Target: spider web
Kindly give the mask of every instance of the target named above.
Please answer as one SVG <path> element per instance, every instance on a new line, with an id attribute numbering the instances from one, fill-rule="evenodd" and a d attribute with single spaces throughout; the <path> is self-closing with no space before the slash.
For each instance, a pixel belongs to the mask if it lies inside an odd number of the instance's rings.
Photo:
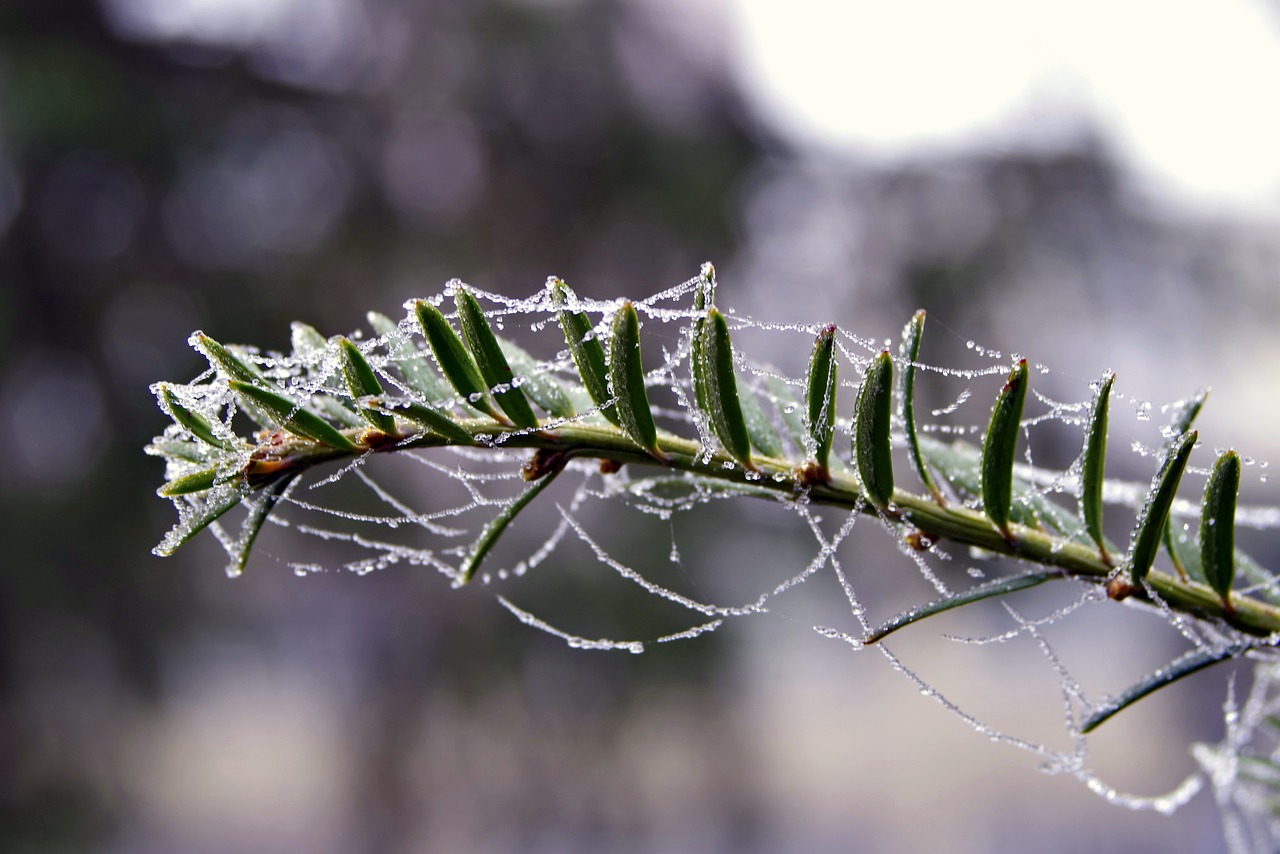
<path id="1" fill-rule="evenodd" d="M 803 586 L 835 583 L 844 602 L 838 623 L 812 625 L 818 634 L 863 651 L 863 639 L 886 618 L 884 584 L 855 581 L 875 573 L 861 558 L 863 529 L 898 546 L 899 562 L 913 565 L 922 584 L 910 594 L 915 603 L 949 595 L 1010 571 L 1011 564 L 977 552 L 907 541 L 891 521 L 857 513 L 839 514 L 750 479 L 736 485 L 634 464 L 606 473 L 596 461 L 571 460 L 553 488 L 524 510 L 475 576 L 516 620 L 580 649 L 643 652 L 647 645 L 697 638 L 740 618 L 767 615 Z M 267 521 L 290 532 L 288 565 L 297 575 L 344 570 L 364 574 L 400 565 L 431 567 L 459 585 L 478 536 L 528 488 L 520 473 L 531 452 L 507 447 L 500 435 L 487 448 L 411 450 L 363 456 L 244 502 L 248 518 L 239 528 L 216 520 L 210 526 L 230 557 L 229 573 L 240 572 L 256 529 L 251 520 L 276 505 Z M 1209 784 L 1222 808 L 1232 850 L 1254 850 L 1280 839 L 1273 813 L 1280 774 L 1280 669 L 1264 660 L 1242 705 L 1227 691 L 1224 741 L 1195 748 L 1199 766 L 1164 794 L 1138 797 L 1110 787 L 1090 768 L 1089 738 L 1078 734 L 1083 721 L 1111 698 L 1080 683 L 1051 635 L 1097 609 L 1116 608 L 1095 585 L 1060 580 L 1068 601 L 989 602 L 982 633 L 942 633 L 946 641 L 966 648 L 1025 644 L 1036 652 L 1057 681 L 1067 747 L 1053 747 L 984 722 L 898 656 L 891 641 L 873 648 L 920 691 L 984 738 L 1031 753 L 1048 772 L 1073 776 L 1106 800 L 1131 808 L 1171 813 Z M 1017 465 L 1021 506 L 1053 517 L 1064 539 L 1088 539 L 1077 511 L 1082 437 L 1095 388 L 1087 382 L 1036 364 Z M 964 485 L 963 459 L 972 462 L 1011 355 L 930 326 L 966 365 L 918 362 L 916 382 L 932 386 L 937 406 L 918 408 L 922 438 L 937 456 L 962 460 L 944 481 Z M 775 324 L 729 311 L 743 398 L 756 403 L 779 438 L 786 458 L 800 461 L 813 454 L 802 421 L 806 356 L 821 324 Z M 723 508 L 747 497 L 761 498 L 811 538 L 811 551 L 777 574 L 747 573 L 753 592 L 707 576 L 678 544 L 677 529 L 728 523 Z M 660 428 L 701 440 L 709 461 L 716 443 L 709 420 L 695 405 L 690 366 L 693 300 L 699 277 L 634 303 L 643 321 L 641 340 L 652 363 L 645 379 Z M 592 637 L 590 609 L 560 608 L 554 618 L 525 603 L 530 587 L 559 567 L 585 564 L 662 603 L 665 623 L 640 637 Z M 519 385 L 553 377 L 569 390 L 580 420 L 605 423 L 580 388 L 548 288 L 524 300 L 472 289 L 499 335 L 529 349 L 514 364 Z M 237 351 L 267 376 L 282 381 L 294 395 L 342 420 L 343 372 L 336 352 L 295 326 L 292 354 Z M 406 364 L 433 367 L 409 303 L 393 332 L 353 337 L 391 396 L 415 397 Z M 1117 395 L 1111 432 L 1128 438 L 1129 468 L 1153 470 L 1187 401 L 1162 405 Z M 247 414 L 211 371 L 184 385 L 168 385 L 185 407 L 208 418 L 218 436 L 230 437 Z M 1228 627 L 1184 617 L 1157 599 L 1151 611 L 1175 630 L 1190 653 L 1224 651 L 1246 639 Z M 887 343 L 840 329 L 837 337 L 840 409 L 849 412 L 863 370 Z M 158 550 L 170 550 L 186 539 L 199 519 L 235 488 L 226 485 L 200 497 L 176 498 L 181 521 Z M 175 454 L 183 432 L 173 426 L 157 441 L 175 478 L 205 462 L 195 450 Z M 1136 482 L 1107 481 L 1103 496 L 1109 505 L 1135 515 L 1148 484 Z M 621 302 L 575 298 L 571 307 L 599 320 L 595 334 L 605 339 Z M 1276 601 L 1280 582 L 1255 566 L 1238 581 L 1239 591 Z M 671 539 L 665 562 L 628 539 L 618 533 L 642 527 Z M 1259 530 L 1280 528 L 1280 510 L 1241 506 L 1237 524 Z M 1195 538 L 1187 520 L 1200 512 L 1196 503 L 1180 498 L 1171 523 L 1174 539 L 1184 544 Z M 839 418 L 831 467 L 848 471 L 851 423 Z M 1181 492 L 1193 496 L 1209 471 L 1202 465 L 1190 467 Z M 1244 458 L 1246 477 L 1256 485 L 1267 483 L 1267 463 Z M 429 401 L 465 415 L 469 401 L 449 397 Z M 981 507 L 973 487 L 950 497 L 976 509 Z M 906 458 L 896 462 L 899 485 L 908 485 Z M 453 282 L 435 302 L 453 295 Z M 1126 448 L 1113 439 L 1113 457 Z"/>

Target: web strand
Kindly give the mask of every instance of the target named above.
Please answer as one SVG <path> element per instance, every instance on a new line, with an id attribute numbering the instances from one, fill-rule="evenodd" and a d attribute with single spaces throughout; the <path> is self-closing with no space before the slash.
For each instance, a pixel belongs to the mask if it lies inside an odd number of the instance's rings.
<path id="1" fill-rule="evenodd" d="M 851 619 L 847 628 L 813 625 L 815 633 L 862 651 L 878 620 L 878 592 L 846 569 L 866 539 L 891 537 L 904 564 L 942 599 L 1006 573 L 989 555 L 938 545 L 887 508 L 869 525 L 856 525 L 862 505 L 825 529 L 806 489 L 788 495 L 766 489 L 759 472 L 746 465 L 737 484 L 628 462 L 620 471 L 589 458 L 565 461 L 563 475 L 535 521 L 514 520 L 516 548 L 489 557 L 477 578 L 518 622 L 580 649 L 642 653 L 648 644 L 692 641 L 738 618 L 766 616 L 770 601 L 834 574 Z M 514 511 L 531 453 L 515 446 L 540 431 L 574 424 L 604 426 L 623 401 L 591 399 L 580 384 L 575 361 L 560 334 L 551 288 L 523 300 L 471 288 L 498 334 L 528 346 L 528 358 L 509 383 L 534 397 L 543 380 L 564 387 L 569 411 L 522 429 L 479 434 L 478 446 L 396 451 L 401 477 L 391 478 L 363 453 L 270 496 L 263 493 L 245 501 L 249 521 L 267 499 L 280 505 L 270 520 L 287 535 L 320 544 L 320 558 L 288 563 L 299 575 L 341 569 L 363 574 L 399 565 L 429 567 L 460 585 L 470 545 L 496 515 Z M 1280 837 L 1276 820 L 1262 817 L 1257 805 L 1280 790 L 1280 778 L 1262 783 L 1243 773 L 1242 756 L 1280 765 L 1280 744 L 1267 722 L 1280 714 L 1280 672 L 1264 641 L 1174 610 L 1148 587 L 1149 611 L 1175 630 L 1189 650 L 1211 655 L 1248 641 L 1259 663 L 1249 695 L 1239 707 L 1227 689 L 1222 744 L 1196 748 L 1200 767 L 1162 796 L 1125 795 L 1102 782 L 1087 766 L 1087 738 L 1078 733 L 1082 719 L 1099 707 L 1049 642 L 1046 630 L 1084 620 L 1093 609 L 1114 607 L 1096 586 L 1086 586 L 1074 600 L 1035 617 L 1001 602 L 1008 629 L 942 633 L 942 637 L 970 647 L 1030 644 L 1058 682 L 1064 728 L 1075 744 L 1068 752 L 998 730 L 966 711 L 883 644 L 875 644 L 893 669 L 979 736 L 1033 755 L 1050 772 L 1072 775 L 1098 795 L 1121 806 L 1171 813 L 1209 783 L 1223 810 L 1236 851 Z M 1036 364 L 1034 377 L 1055 383 L 1050 391 L 1035 389 L 1020 424 L 1013 508 L 1019 524 L 1053 533 L 1063 543 L 1089 541 L 1076 507 L 1083 483 L 1080 444 L 1094 392 L 1083 381 Z M 732 605 L 712 604 L 690 577 L 663 584 L 649 570 L 654 550 L 618 534 L 661 521 L 672 564 L 685 565 L 684 553 L 714 553 L 719 542 L 703 520 L 723 520 L 728 499 L 764 495 L 807 535 L 814 549 L 809 561 L 753 574 L 757 588 Z M 913 362 L 895 361 L 945 385 L 919 428 L 931 467 L 941 473 L 949 501 L 981 510 L 980 443 L 999 381 L 1010 370 L 1010 358 L 996 349 L 965 340 L 962 368 L 923 356 Z M 648 353 L 662 356 L 643 371 L 659 429 L 695 439 L 706 463 L 721 449 L 716 423 L 699 405 L 693 369 L 696 324 L 706 317 L 691 306 L 708 273 L 634 302 Z M 750 398 L 780 453 L 801 463 L 816 450 L 806 430 L 806 374 L 790 354 L 807 351 L 822 326 L 772 323 L 728 312 L 725 323 L 738 341 L 749 339 L 762 353 L 733 350 L 738 395 Z M 600 567 L 638 593 L 697 616 L 676 631 L 658 627 L 641 639 L 609 640 L 519 605 L 565 565 L 581 572 Z M 347 429 L 365 423 L 355 395 L 347 392 L 336 352 L 295 327 L 295 353 L 287 355 L 235 350 L 254 369 Z M 414 376 L 440 368 L 409 305 L 404 319 L 358 343 L 380 381 L 401 400 L 439 407 L 455 419 L 475 419 L 486 395 L 431 397 Z M 171 399 L 208 422 L 212 442 L 232 443 L 248 420 L 271 422 L 235 395 L 225 377 L 208 370 L 187 384 L 165 384 Z M 840 328 L 835 339 L 840 369 L 830 471 L 853 477 L 851 402 L 864 370 L 883 348 L 879 339 Z M 258 530 L 221 520 L 222 503 L 241 496 L 228 481 L 199 496 L 174 497 L 180 522 L 157 550 L 168 554 L 204 526 L 211 526 L 236 567 Z M 1176 418 L 1182 407 L 1128 398 L 1114 417 L 1132 438 L 1111 447 L 1143 471 L 1164 452 L 1172 428 L 1152 422 L 1158 412 Z M 184 431 L 171 426 L 152 448 L 168 460 L 170 479 L 185 476 L 216 457 Z M 624 301 L 571 297 L 568 308 L 591 314 L 590 338 L 605 340 Z M 1108 478 L 1102 488 L 1108 511 L 1135 514 L 1146 498 L 1148 485 Z M 1235 515 L 1239 525 L 1265 531 L 1280 529 L 1280 507 L 1241 506 Z M 1239 589 L 1268 601 L 1280 600 L 1280 581 L 1260 568 Z M 1254 487 L 1267 483 L 1267 463 L 1247 459 L 1244 472 Z M 1174 519 L 1198 519 L 1200 505 L 1183 497 L 1173 504 Z M 709 537 L 687 546 L 677 544 L 676 521 Z M 1191 466 L 1183 494 L 1196 494 L 1209 469 Z M 462 286 L 454 282 L 433 302 L 455 322 L 448 299 Z M 907 482 L 908 468 L 897 458 L 898 482 Z M 895 458 L 907 441 L 894 435 Z M 693 585 L 697 598 L 678 589 Z"/>

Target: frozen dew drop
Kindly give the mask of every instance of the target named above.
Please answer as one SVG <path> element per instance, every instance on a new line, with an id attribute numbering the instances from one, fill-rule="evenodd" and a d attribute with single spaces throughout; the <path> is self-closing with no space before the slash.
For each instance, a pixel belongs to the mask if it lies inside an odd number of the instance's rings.
<path id="1" fill-rule="evenodd" d="M 623 477 L 604 481 L 604 488 L 586 467 L 571 469 L 587 480 L 575 499 L 590 497 L 612 500 L 625 489 L 624 501 L 633 500 L 651 518 L 668 520 L 720 494 L 705 484 L 725 474 L 714 470 L 722 468 L 734 482 L 773 483 L 783 488 L 780 494 L 793 497 L 787 486 L 805 482 L 791 469 L 755 471 L 727 459 L 722 451 L 709 447 L 697 448 L 698 439 L 711 445 L 713 441 L 706 429 L 705 414 L 690 402 L 690 390 L 684 370 L 688 354 L 685 338 L 675 339 L 668 331 L 666 340 L 670 344 L 678 339 L 682 348 L 674 353 L 664 347 L 665 364 L 647 377 L 651 389 L 666 386 L 683 407 L 683 411 L 667 410 L 663 413 L 669 422 L 679 421 L 686 429 L 689 452 L 697 464 L 682 485 L 689 488 L 674 499 L 661 489 L 649 489 L 638 466 L 629 468 Z M 425 402 L 442 403 L 447 407 L 458 406 L 465 400 L 478 404 L 484 403 L 493 391 L 499 394 L 524 385 L 536 385 L 543 373 L 560 378 L 572 378 L 574 374 L 573 351 L 564 348 L 555 311 L 549 311 L 552 294 L 547 293 L 524 302 L 502 301 L 495 308 L 490 301 L 487 316 L 496 329 L 516 333 L 527 331 L 550 334 L 560 341 L 560 349 L 548 338 L 546 353 L 555 355 L 509 381 L 510 385 L 471 394 L 458 394 L 448 402 L 449 392 L 441 392 L 439 400 Z M 273 354 L 248 357 L 252 364 L 270 376 L 278 378 L 302 400 L 308 400 L 318 394 L 333 398 L 333 378 L 340 378 L 340 364 L 334 351 L 317 358 Z M 378 551 L 365 552 L 379 556 L 347 564 L 344 568 L 361 575 L 402 562 L 435 568 L 453 579 L 455 586 L 459 586 L 456 570 L 447 564 L 456 562 L 465 551 L 464 547 L 444 548 L 436 552 L 389 543 L 377 543 L 366 548 L 392 550 L 385 555 Z M 450 530 L 450 536 L 469 533 L 470 517 L 460 517 L 471 508 L 485 508 L 504 501 L 510 480 L 504 477 L 493 479 L 491 487 L 488 472 L 478 473 L 474 480 L 462 477 L 460 466 L 458 479 L 470 492 L 452 508 L 433 508 L 460 516 L 458 530 Z M 960 386 L 968 382 L 987 382 L 986 377 L 996 371 L 1001 355 L 970 340 L 964 344 L 975 356 L 973 369 L 954 369 L 936 365 L 929 366 L 930 372 Z M 182 397 L 183 402 L 229 428 L 237 407 L 225 388 L 219 389 L 217 377 L 206 386 L 210 391 L 202 395 L 192 391 L 193 398 Z M 491 586 L 524 575 L 532 568 L 540 565 L 556 546 L 560 535 L 555 533 L 534 555 L 507 568 L 478 573 L 480 583 Z M 966 575 L 953 574 L 959 586 L 975 587 L 992 578 L 989 561 L 997 556 L 979 549 L 971 550 L 973 566 L 960 547 L 953 556 L 960 560 L 959 570 Z M 415 530 L 427 518 L 417 516 L 418 510 L 397 506 L 392 516 L 366 515 L 349 517 L 354 521 L 394 530 L 402 527 Z M 779 415 L 787 416 L 788 427 L 804 421 L 797 416 L 807 410 L 805 404 L 798 403 L 787 394 L 771 396 L 756 388 L 760 398 L 775 422 L 781 422 Z M 608 322 L 611 310 L 609 304 L 596 301 L 578 301 L 575 297 L 569 304 L 578 310 L 590 310 L 594 316 L 590 319 L 601 326 L 600 332 L 590 328 L 590 322 L 583 331 L 589 341 L 608 340 L 610 336 Z M 959 423 L 921 425 L 921 430 L 938 439 L 968 438 L 982 435 L 983 425 Z M 356 333 L 351 339 L 379 343 L 368 355 L 379 368 L 387 367 L 385 377 L 400 379 L 386 336 L 375 339 L 373 333 L 367 333 L 363 339 Z M 684 309 L 666 309 L 655 299 L 641 302 L 646 319 L 657 318 L 660 323 L 687 323 L 697 318 L 697 313 Z M 399 328 L 404 337 L 418 352 L 423 364 L 429 367 L 430 359 L 421 330 L 413 317 L 415 301 L 405 303 L 410 315 L 402 319 Z M 1075 426 L 1081 422 L 1080 412 L 1085 404 L 1077 402 L 1060 404 L 1047 400 L 1042 401 L 1052 411 L 1042 420 Z M 641 642 L 566 638 L 570 646 L 579 649 L 607 649 L 626 650 L 638 655 L 645 650 Z M 794 386 L 800 382 L 795 377 L 767 372 L 749 362 L 741 362 L 744 354 L 738 353 L 739 369 L 752 372 L 756 379 Z M 823 521 L 809 510 L 816 508 L 809 489 L 798 488 L 794 497 L 797 511 L 815 527 Z M 735 328 L 792 333 L 796 328 L 759 323 L 730 310 Z M 959 412 L 970 397 L 969 389 L 957 387 L 949 397 L 954 401 L 944 409 L 934 410 L 935 418 Z M 1142 443 L 1134 443 L 1136 454 L 1147 458 L 1159 455 L 1164 441 L 1150 438 L 1155 434 L 1145 433 Z M 814 449 L 804 447 L 806 440 L 802 430 L 800 435 L 787 437 L 787 456 L 801 458 Z M 857 649 L 861 646 L 859 636 L 869 628 L 850 634 L 833 629 L 818 629 L 824 636 L 841 640 Z M 843 616 L 864 617 L 864 610 L 853 595 L 857 578 L 851 575 L 847 583 L 847 592 L 850 603 Z M 1198 529 L 1198 519 L 1193 531 L 1180 519 L 1173 529 L 1174 536 L 1185 542 L 1193 540 Z M 291 564 L 287 566 L 300 578 L 315 573 L 335 570 L 316 565 Z M 1153 404 L 1131 400 L 1137 420 L 1153 420 Z M 682 557 L 673 529 L 667 557 L 671 563 L 681 565 Z M 1056 485 L 1043 484 L 1036 486 L 1038 496 L 1071 490 L 1064 482 Z M 871 347 L 874 337 L 849 336 L 844 340 L 854 349 Z M 956 509 L 981 507 L 976 499 L 960 491 L 956 504 Z M 825 557 L 833 553 L 840 540 L 832 540 L 829 551 L 825 532 L 816 532 Z M 921 682 L 919 694 L 948 704 L 937 690 Z M 764 596 L 755 606 L 720 610 L 736 614 L 763 611 Z M 1244 465 L 1258 465 L 1260 482 L 1266 482 L 1267 463 L 1244 458 Z M 996 742 L 1009 740 L 983 725 L 976 731 Z M 499 445 L 504 432 L 495 426 L 500 432 L 482 437 L 481 444 Z M 1070 755 L 1061 755 L 1052 765 L 1057 768 L 1075 768 Z M 1156 416 L 1153 427 L 1160 425 L 1166 441 L 1175 428 L 1163 426 L 1168 419 Z M 445 289 L 445 296 L 452 298 L 463 286 L 455 279 Z M 1071 539 L 1065 534 L 1052 540 L 1055 553 Z M 718 620 L 683 634 L 691 636 L 720 624 Z M 481 454 L 477 449 L 466 449 L 461 453 L 468 462 Z M 920 537 L 911 544 L 928 549 L 933 538 Z M 1086 594 L 1100 601 L 1105 598 L 1105 592 L 1098 588 Z M 686 295 L 692 285 L 686 287 L 662 298 Z M 838 428 L 848 435 L 850 423 L 846 418 Z M 1034 368 L 1041 373 L 1049 371 L 1046 365 L 1035 363 Z M 430 304 L 439 305 L 443 298 L 438 296 L 427 299 Z M 1096 395 L 1100 383 L 1091 382 L 1088 389 Z M 401 386 L 400 391 L 417 400 L 414 392 Z M 914 555 L 923 566 L 929 555 Z M 1078 478 L 1078 466 L 1065 474 Z M 339 394 L 340 402 L 351 402 L 346 394 Z M 1028 439 L 1034 438 L 1035 430 L 1023 432 Z M 608 557 L 599 550 L 596 555 L 603 561 Z M 512 330 L 505 330 L 506 320 L 511 320 Z M 824 495 L 822 488 L 814 488 L 813 493 Z M 900 509 L 890 504 L 886 509 L 892 512 Z M 842 476 L 837 473 L 836 483 L 844 483 Z M 548 285 L 553 286 L 557 279 L 549 277 Z M 387 539 L 405 539 L 387 535 Z M 596 423 L 601 418 L 591 415 Z M 967 575 L 972 581 L 962 582 Z"/>

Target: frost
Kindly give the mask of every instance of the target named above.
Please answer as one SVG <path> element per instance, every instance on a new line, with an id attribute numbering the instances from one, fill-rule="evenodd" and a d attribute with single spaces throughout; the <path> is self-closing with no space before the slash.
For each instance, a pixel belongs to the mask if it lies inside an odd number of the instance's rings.
<path id="1" fill-rule="evenodd" d="M 1073 672 L 1071 658 L 1055 644 L 1061 630 L 1088 625 L 1093 609 L 1115 608 L 1096 586 L 1080 584 L 1078 594 L 1045 607 L 1019 599 L 984 604 L 983 619 L 965 621 L 969 606 L 954 613 L 964 627 L 933 634 L 965 647 L 1028 649 L 1056 683 L 1066 749 L 988 725 L 929 680 L 929 661 L 910 666 L 886 644 L 866 641 L 885 618 L 884 587 L 910 588 L 919 603 L 963 594 L 1008 576 L 1008 566 L 989 552 L 959 550 L 901 521 L 894 504 L 859 527 L 861 515 L 825 506 L 820 485 L 781 490 L 795 472 L 750 468 L 722 456 L 707 415 L 698 410 L 690 369 L 695 278 L 633 303 L 644 322 L 645 380 L 659 428 L 689 439 L 690 455 L 729 478 L 722 480 L 633 463 L 602 469 L 598 460 L 570 459 L 546 494 L 516 517 L 532 434 L 572 424 L 608 429 L 605 415 L 586 392 L 560 330 L 551 285 L 522 300 L 470 288 L 497 332 L 531 355 L 509 383 L 486 392 L 534 395 L 549 382 L 573 405 L 529 431 L 502 430 L 480 419 L 487 393 L 455 394 L 445 382 L 416 322 L 414 301 L 378 335 L 350 334 L 387 393 L 352 398 L 337 347 L 304 324 L 294 324 L 289 355 L 219 345 L 199 332 L 190 341 L 213 365 L 189 383 L 154 386 L 161 408 L 176 420 L 187 412 L 208 424 L 196 432 L 172 424 L 147 450 L 164 460 L 168 482 L 210 477 L 213 488 L 171 496 L 179 520 L 155 550 L 168 555 L 208 526 L 227 552 L 229 573 L 238 575 L 265 519 L 274 523 L 262 540 L 299 577 L 336 570 L 364 573 L 424 566 L 461 586 L 476 542 L 497 514 L 507 514 L 511 529 L 476 574 L 512 618 L 578 649 L 643 652 L 647 644 L 691 641 L 739 618 L 773 615 L 865 655 L 874 647 L 915 689 L 983 738 L 1031 754 L 1047 772 L 1073 777 L 1102 798 L 1126 808 L 1171 812 L 1208 787 L 1222 809 L 1233 851 L 1276 850 L 1280 824 L 1270 811 L 1280 795 L 1280 673 L 1271 639 L 1246 638 L 1225 625 L 1189 618 L 1148 589 L 1142 609 L 1184 646 L 1185 655 L 1148 675 L 1157 681 L 1182 662 L 1245 650 L 1256 663 L 1253 683 L 1243 704 L 1228 689 L 1221 743 L 1196 746 L 1193 771 L 1161 795 L 1130 795 L 1114 789 L 1091 771 L 1083 723 L 1115 699 Z M 287 427 L 236 395 L 228 378 L 228 358 L 239 382 L 263 383 L 352 436 L 368 427 L 368 405 L 426 405 L 469 427 L 480 447 L 401 447 L 393 454 L 351 453 L 320 470 L 251 489 L 241 473 L 256 453 L 287 436 Z M 1095 388 L 1089 381 L 1036 364 L 1037 384 L 1022 420 L 1014 508 L 1052 537 L 1056 553 L 1089 541 L 1075 507 L 1081 486 L 1079 449 Z M 978 454 L 993 398 L 1010 366 L 1003 352 L 967 340 L 963 368 L 930 362 L 928 339 L 915 368 L 943 388 L 920 429 L 922 446 L 953 505 L 981 510 Z M 751 318 L 722 306 L 731 323 L 740 390 L 754 398 L 788 459 L 802 460 L 815 451 L 804 423 L 805 365 L 784 358 L 808 353 L 821 324 L 781 324 Z M 527 609 L 527 601 L 583 579 L 567 578 L 573 566 L 677 613 L 679 622 L 622 641 L 587 637 L 573 610 L 552 619 Z M 709 558 L 755 523 L 731 519 L 720 504 L 743 496 L 768 497 L 776 516 L 808 533 L 804 552 L 766 566 L 735 567 Z M 1110 450 L 1133 470 L 1151 471 L 1202 396 L 1163 405 L 1132 397 L 1111 416 L 1117 429 Z M 880 338 L 839 327 L 836 340 L 840 371 L 838 410 L 848 413 L 862 372 L 884 345 Z M 1172 540 L 1195 549 L 1205 448 L 1173 508 Z M 1143 504 L 1149 484 L 1106 479 L 1102 496 L 1121 533 Z M 611 320 L 624 301 L 572 297 L 566 306 L 594 323 L 587 336 L 610 348 Z M 1272 602 L 1280 598 L 1280 580 L 1255 565 L 1241 568 L 1239 590 Z M 830 473 L 851 481 L 851 420 L 837 418 Z M 790 611 L 798 588 L 815 586 L 838 612 L 816 620 Z M 1238 527 L 1280 530 L 1280 507 L 1240 506 Z M 624 533 L 645 524 L 658 531 L 645 558 Z M 867 559 L 862 543 L 888 536 L 900 554 L 881 548 L 888 565 Z M 460 281 L 427 300 L 448 313 Z M 734 527 L 717 538 L 698 540 L 709 518 Z M 1246 456 L 1244 463 L 1265 486 L 1268 463 Z M 713 570 L 751 587 L 708 585 Z M 906 466 L 898 464 L 899 487 L 918 492 Z M 592 606 L 585 598 L 566 600 L 581 612 Z M 770 361 L 752 362 L 757 345 Z"/>

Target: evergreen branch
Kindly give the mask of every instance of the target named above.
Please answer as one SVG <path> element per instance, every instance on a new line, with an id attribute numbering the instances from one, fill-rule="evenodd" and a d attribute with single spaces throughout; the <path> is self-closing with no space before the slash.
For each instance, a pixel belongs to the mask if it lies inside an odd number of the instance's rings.
<path id="1" fill-rule="evenodd" d="M 1230 451 L 1217 464 L 1203 501 L 1200 553 L 1186 573 L 1186 546 L 1172 542 L 1167 518 L 1197 437 L 1187 429 L 1200 401 L 1181 415 L 1177 437 L 1167 444 L 1122 563 L 1115 561 L 1102 533 L 1101 483 L 1104 469 L 1111 375 L 1104 378 L 1085 424 L 1079 519 L 1013 474 L 1030 374 L 1020 359 L 996 399 L 980 452 L 946 447 L 918 435 L 911 398 L 923 312 L 910 324 L 902 357 L 905 379 L 895 391 L 893 358 L 887 350 L 868 360 L 853 412 L 852 468 L 831 454 L 837 404 L 835 326 L 823 327 L 813 347 L 803 403 L 782 385 L 769 384 L 799 454 L 790 459 L 748 385 L 740 385 L 727 320 L 714 306 L 714 272 L 708 266 L 699 280 L 683 341 L 689 342 L 692 423 L 710 426 L 717 447 L 659 428 L 649 401 L 637 306 L 626 300 L 594 324 L 565 284 L 552 279 L 545 302 L 557 318 L 578 376 L 568 385 L 516 345 L 498 337 L 474 295 L 458 282 L 453 285 L 462 336 L 432 303 L 419 299 L 411 312 L 456 399 L 441 400 L 445 385 L 401 325 L 373 314 L 386 357 L 339 337 L 328 341 L 303 323 L 293 326 L 298 368 L 287 383 L 200 332 L 191 339 L 216 372 L 206 385 L 156 384 L 157 398 L 174 424 L 147 449 L 168 462 L 168 481 L 159 491 L 179 507 L 180 522 L 156 551 L 167 555 L 242 500 L 255 495 L 234 565 L 242 566 L 255 533 L 292 479 L 321 464 L 418 448 L 527 449 L 534 453 L 523 474 L 534 483 L 486 525 L 454 579 L 465 584 L 513 518 L 574 458 L 598 459 L 605 474 L 626 466 L 663 470 L 671 478 L 784 502 L 803 501 L 876 516 L 912 548 L 944 541 L 1014 558 L 1035 567 L 904 612 L 864 639 L 865 644 L 939 612 L 1064 577 L 1104 586 L 1111 598 L 1143 600 L 1238 633 L 1187 666 L 1174 666 L 1133 687 L 1110 712 L 1089 719 L 1088 729 L 1143 695 L 1200 667 L 1275 643 L 1280 636 L 1280 606 L 1258 596 L 1275 596 L 1265 584 L 1256 596 L 1231 591 L 1238 566 L 1254 581 L 1271 576 L 1235 550 L 1232 537 L 1240 459 Z M 893 394 L 901 395 L 902 442 L 926 492 L 905 491 L 893 478 Z M 264 428 L 251 438 L 236 436 L 231 427 L 237 406 Z M 1163 540 L 1175 561 L 1176 575 L 1151 569 Z M 379 377 L 391 380 L 405 395 L 390 394 Z M 943 489 L 969 503 L 944 499 Z"/>

